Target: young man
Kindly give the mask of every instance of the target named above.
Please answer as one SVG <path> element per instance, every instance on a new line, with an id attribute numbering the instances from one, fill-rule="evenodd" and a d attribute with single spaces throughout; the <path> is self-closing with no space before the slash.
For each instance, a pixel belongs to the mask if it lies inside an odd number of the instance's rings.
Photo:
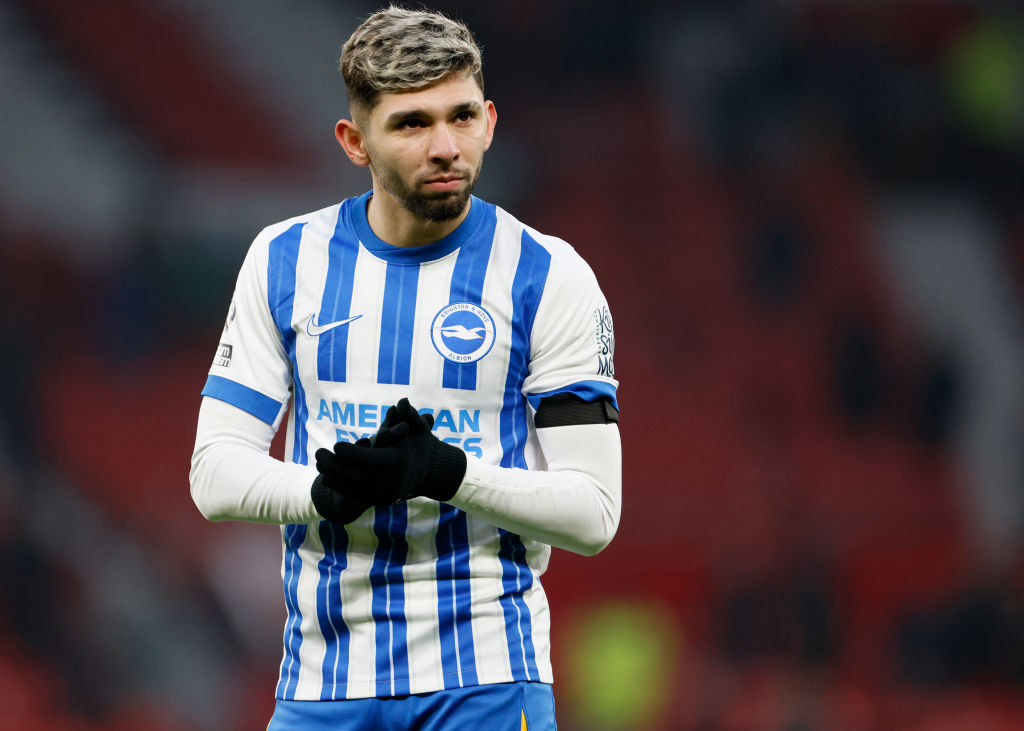
<path id="1" fill-rule="evenodd" d="M 611 317 L 591 270 L 567 243 L 538 232 L 471 194 L 495 128 L 495 106 L 483 96 L 480 52 L 467 27 L 435 13 L 388 8 L 369 17 L 343 46 L 340 65 L 353 119 L 337 122 L 336 137 L 351 161 L 370 170 L 373 190 L 329 208 L 269 226 L 255 239 L 241 270 L 220 345 L 204 390 L 190 478 L 193 498 L 206 518 L 282 525 L 284 594 L 288 613 L 273 729 L 554 729 L 548 606 L 540 581 L 553 545 L 591 556 L 612 540 L 620 513 L 621 469 Z M 290 400 L 285 463 L 269 457 L 268 448 Z"/>

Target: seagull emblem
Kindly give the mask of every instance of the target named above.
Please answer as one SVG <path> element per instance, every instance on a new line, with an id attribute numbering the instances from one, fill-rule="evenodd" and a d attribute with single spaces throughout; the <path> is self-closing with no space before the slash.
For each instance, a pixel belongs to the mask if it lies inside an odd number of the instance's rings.
<path id="1" fill-rule="evenodd" d="M 454 302 L 439 310 L 431 322 L 430 333 L 431 342 L 439 354 L 448 362 L 462 365 L 474 363 L 488 354 L 495 343 L 497 327 L 490 314 L 478 304 L 467 302 Z"/>
<path id="2" fill-rule="evenodd" d="M 482 326 L 472 328 L 468 328 L 460 324 L 445 326 L 438 328 L 443 336 L 455 338 L 461 340 L 483 340 L 486 328 Z"/>

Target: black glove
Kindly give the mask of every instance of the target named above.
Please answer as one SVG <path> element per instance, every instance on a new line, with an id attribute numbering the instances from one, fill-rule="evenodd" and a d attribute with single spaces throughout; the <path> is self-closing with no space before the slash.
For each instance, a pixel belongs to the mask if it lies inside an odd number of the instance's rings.
<path id="1" fill-rule="evenodd" d="M 420 415 L 404 397 L 399 403 L 388 410 L 381 428 L 374 437 L 372 446 L 340 442 L 336 443 L 333 451 L 320 448 L 316 453 L 317 468 L 320 473 L 318 479 L 324 486 L 355 504 L 388 505 L 417 496 L 425 496 L 442 502 L 451 499 L 462 482 L 466 468 L 466 456 L 463 451 L 438 439 L 431 433 L 433 417 Z"/>
<path id="2" fill-rule="evenodd" d="M 345 524 L 352 522 L 365 512 L 371 505 L 370 501 L 355 500 L 332 488 L 330 484 L 325 481 L 322 471 L 315 479 L 311 488 L 311 495 L 314 506 L 321 516 L 330 521 Z M 365 438 L 357 441 L 354 446 L 364 449 L 370 449 L 371 441 Z"/>

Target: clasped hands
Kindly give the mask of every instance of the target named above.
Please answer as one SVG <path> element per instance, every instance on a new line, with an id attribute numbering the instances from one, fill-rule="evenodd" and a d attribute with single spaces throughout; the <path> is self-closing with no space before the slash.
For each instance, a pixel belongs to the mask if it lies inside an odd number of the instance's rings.
<path id="1" fill-rule="evenodd" d="M 351 523 L 371 506 L 386 506 L 417 496 L 424 496 L 443 502 L 452 498 L 462 482 L 466 469 L 466 455 L 461 449 L 441 441 L 432 434 L 433 418 L 431 414 L 421 415 L 406 398 L 402 398 L 396 406 L 389 407 L 379 431 L 371 439 L 363 438 L 354 443 L 338 441 L 331 450 L 320 447 L 315 454 L 316 466 L 319 473 L 311 488 L 311 495 L 315 508 L 325 519 L 340 523 Z"/>

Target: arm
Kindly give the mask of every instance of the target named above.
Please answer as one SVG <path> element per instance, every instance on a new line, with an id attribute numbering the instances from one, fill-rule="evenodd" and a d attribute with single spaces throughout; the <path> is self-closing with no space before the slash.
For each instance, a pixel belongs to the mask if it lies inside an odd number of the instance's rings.
<path id="1" fill-rule="evenodd" d="M 605 548 L 617 529 L 621 505 L 621 456 L 613 359 L 614 339 L 608 305 L 589 266 L 568 247 L 559 246 L 548 238 L 553 253 L 548 280 L 537 303 L 530 338 L 530 369 L 521 390 L 535 408 L 536 434 L 548 471 L 500 470 L 471 462 L 463 485 L 452 502 L 466 501 L 465 510 L 522 535 L 589 556 Z"/>
<path id="2" fill-rule="evenodd" d="M 474 516 L 522 536 L 585 555 L 595 555 L 610 542 L 618 526 L 621 504 L 621 449 L 617 424 L 579 424 L 538 429 L 538 437 L 547 462 L 547 471 L 539 471 L 497 467 L 468 457 L 466 474 L 456 494 L 447 502 Z"/>
<path id="3" fill-rule="evenodd" d="M 276 524 L 305 523 L 321 519 L 310 498 L 310 486 L 317 474 L 314 467 L 282 462 L 271 457 L 268 452 L 274 433 L 273 426 L 225 402 L 205 396 L 200 408 L 195 449 L 192 456 L 190 475 L 191 495 L 196 505 L 206 518 L 213 521 L 234 520 Z"/>
<path id="4" fill-rule="evenodd" d="M 292 385 L 291 364 L 284 346 L 284 334 L 291 329 L 284 312 L 290 303 L 288 288 L 269 288 L 269 281 L 287 281 L 289 272 L 278 269 L 297 245 L 296 228 L 286 222 L 263 230 L 251 244 L 240 270 L 219 347 L 203 391 L 190 474 L 191 495 L 199 510 L 211 521 L 236 520 L 278 524 L 303 523 L 318 519 L 309 496 L 309 486 L 316 474 L 314 468 L 277 461 L 267 454 L 273 437 L 284 416 Z"/>

